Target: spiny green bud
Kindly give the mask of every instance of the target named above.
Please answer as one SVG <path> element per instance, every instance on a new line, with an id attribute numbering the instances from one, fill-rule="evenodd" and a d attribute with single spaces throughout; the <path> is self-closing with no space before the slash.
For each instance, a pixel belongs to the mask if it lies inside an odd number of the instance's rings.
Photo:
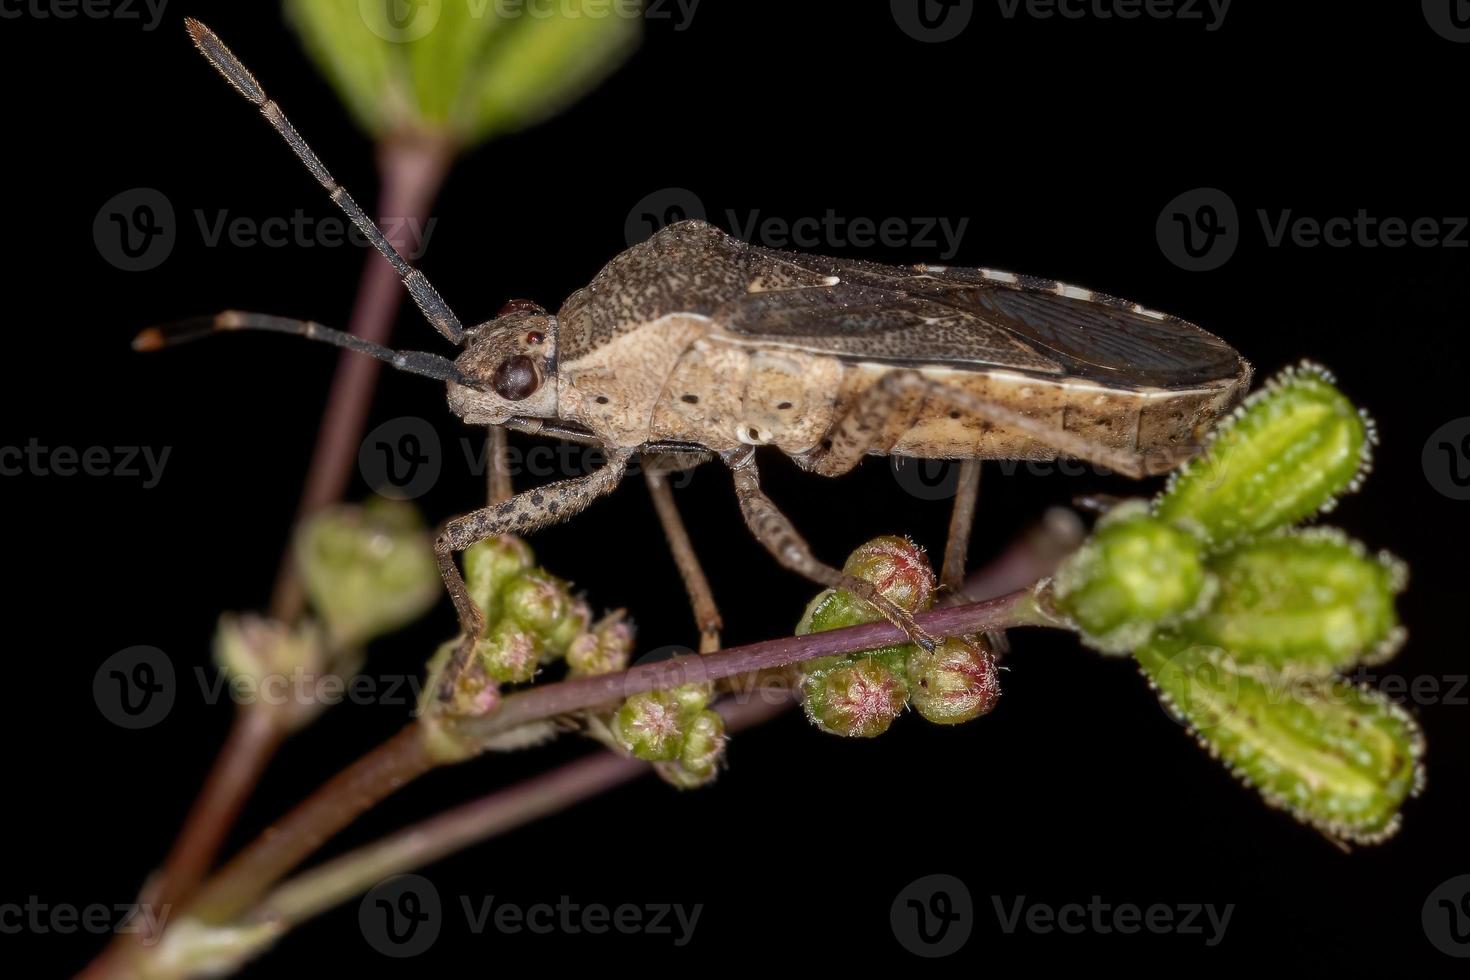
<path id="1" fill-rule="evenodd" d="M 510 620 L 504 620 L 490 628 L 485 636 L 475 644 L 474 656 L 489 678 L 502 683 L 525 683 L 533 679 L 540 665 L 543 643 L 536 635 Z"/>
<path id="2" fill-rule="evenodd" d="M 630 754 L 646 761 L 671 761 L 678 758 L 690 718 L 678 695 L 674 691 L 661 690 L 637 693 L 628 698 L 614 715 L 611 728 L 618 743 Z"/>
<path id="3" fill-rule="evenodd" d="M 419 697 L 418 715 L 427 716 L 442 712 L 457 716 L 476 717 L 488 714 L 496 709 L 501 701 L 498 684 L 488 676 L 478 656 L 459 674 L 449 703 L 441 702 L 439 697 L 444 676 L 459 642 L 457 638 L 440 645 L 428 662 L 425 685 Z"/>
<path id="4" fill-rule="evenodd" d="M 904 677 L 876 657 L 865 656 L 821 671 L 806 674 L 802 687 L 803 701 L 809 719 L 825 732 L 844 736 L 870 738 L 883 734 L 907 704 L 909 693 Z"/>
<path id="5" fill-rule="evenodd" d="M 334 646 L 359 645 L 419 618 L 443 594 L 429 534 L 413 506 L 404 502 L 378 498 L 362 506 L 337 506 L 315 513 L 303 521 L 295 534 L 293 550 L 309 600 L 327 625 Z"/>
<path id="6" fill-rule="evenodd" d="M 488 622 L 496 621 L 500 615 L 499 594 L 511 580 L 534 566 L 534 553 L 523 540 L 511 535 L 503 535 L 472 544 L 462 556 L 466 586 L 472 598 L 485 615 Z"/>
<path id="7" fill-rule="evenodd" d="M 630 660 L 633 643 L 633 628 L 624 618 L 624 613 L 619 611 L 609 615 L 595 625 L 591 631 L 584 633 L 571 642 L 567 649 L 566 660 L 572 676 L 586 676 L 618 672 L 626 669 Z"/>
<path id="8" fill-rule="evenodd" d="M 1207 614 L 1183 627 L 1192 642 L 1226 649 L 1239 664 L 1323 674 L 1344 670 L 1361 661 L 1380 663 L 1394 653 L 1404 637 L 1394 609 L 1394 596 L 1404 588 L 1407 573 L 1402 563 L 1385 555 L 1370 557 L 1362 546 L 1334 530 L 1322 529 L 1276 535 L 1253 541 L 1210 562 L 1221 584 L 1219 595 Z"/>
<path id="9" fill-rule="evenodd" d="M 1190 528 L 1212 549 L 1294 523 L 1332 507 L 1339 495 L 1356 489 L 1368 465 L 1375 436 L 1372 425 L 1335 386 L 1331 375 L 1317 366 L 1307 364 L 1287 370 L 1246 401 L 1233 418 L 1217 428 L 1205 453 L 1176 473 L 1156 504 L 1155 513 L 1166 521 Z"/>
<path id="10" fill-rule="evenodd" d="M 992 711 L 1000 694 L 998 671 L 994 657 L 982 640 L 972 641 L 957 637 L 944 638 L 932 653 L 911 645 L 907 660 L 906 673 L 913 704 L 921 716 L 935 724 L 960 724 Z"/>
<path id="11" fill-rule="evenodd" d="M 845 574 L 869 582 L 888 600 L 910 613 L 927 610 L 933 603 L 936 584 L 935 577 L 922 548 L 906 538 L 898 536 L 882 536 L 869 541 L 852 552 L 843 568 Z"/>
<path id="12" fill-rule="evenodd" d="M 1154 639 L 1136 654 L 1167 708 L 1195 732 L 1202 746 L 1224 761 L 1234 774 L 1257 789 L 1269 803 L 1286 809 L 1333 838 L 1368 843 L 1384 840 L 1398 829 L 1400 804 L 1422 785 L 1422 733 L 1411 716 L 1376 692 L 1335 679 L 1297 677 L 1292 679 L 1239 666 L 1218 648 L 1191 644 L 1186 639 L 1172 635 Z"/>
<path id="13" fill-rule="evenodd" d="M 1086 643 L 1108 653 L 1125 653 L 1145 640 L 1162 625 L 1201 610 L 1215 587 L 1205 568 L 1200 543 L 1192 535 L 1149 515 L 1145 503 L 1134 502 L 1117 507 L 1100 523 L 1092 536 L 1059 568 L 1053 583 L 1054 604 L 1078 624 Z"/>
<path id="14" fill-rule="evenodd" d="M 691 789 L 706 785 L 715 779 L 724 756 L 727 739 L 723 717 L 714 711 L 704 710 L 695 715 L 689 723 L 679 755 L 675 761 L 656 764 L 656 769 L 661 778 L 678 788 Z"/>

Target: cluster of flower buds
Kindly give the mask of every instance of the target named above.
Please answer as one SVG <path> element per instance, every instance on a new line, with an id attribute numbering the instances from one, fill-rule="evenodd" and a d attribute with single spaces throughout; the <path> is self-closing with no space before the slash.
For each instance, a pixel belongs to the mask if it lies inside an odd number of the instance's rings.
<path id="1" fill-rule="evenodd" d="M 715 779 L 724 756 L 726 737 L 723 718 L 708 707 L 712 692 L 708 684 L 688 684 L 679 687 L 638 693 L 628 698 L 611 717 L 609 727 L 616 744 L 633 757 L 656 763 L 656 771 L 666 781 L 679 788 L 694 788 L 705 785 Z"/>
<path id="2" fill-rule="evenodd" d="M 910 702 L 928 721 L 941 724 L 961 724 L 991 711 L 1001 691 L 994 656 L 981 639 L 955 638 L 943 639 L 932 653 L 913 645 L 899 645 L 841 657 L 822 658 L 804 664 L 801 692 L 806 713 L 814 724 L 830 733 L 853 737 L 874 737 L 883 733 Z M 879 593 L 911 614 L 930 609 L 935 599 L 935 578 L 924 551 L 906 538 L 887 536 L 870 541 L 851 553 L 843 573 L 874 585 Z M 830 589 L 818 595 L 808 607 L 796 631 L 798 636 L 876 621 L 882 616 L 872 605 L 846 591 Z"/>
<path id="3" fill-rule="evenodd" d="M 499 703 L 500 685 L 530 683 L 541 669 L 565 658 L 571 674 L 580 675 L 620 670 L 626 666 L 631 651 L 632 629 L 618 612 L 593 625 L 589 605 L 572 593 L 568 584 L 536 566 L 533 551 L 518 537 L 502 536 L 472 545 L 463 555 L 465 583 L 472 599 L 484 615 L 486 625 L 474 645 L 472 659 L 456 680 L 449 711 L 456 714 L 476 716 L 491 712 Z M 444 644 L 431 661 L 426 696 L 436 696 L 440 680 L 458 640 Z"/>
<path id="4" fill-rule="evenodd" d="M 1108 653 L 1134 653 L 1167 707 L 1195 732 L 1202 745 L 1266 797 L 1337 839 L 1378 840 L 1396 828 L 1399 806 L 1420 785 L 1422 737 L 1414 721 L 1380 694 L 1333 677 L 1360 664 L 1380 662 L 1394 654 L 1404 637 L 1393 606 L 1407 579 L 1403 564 L 1388 555 L 1373 555 L 1335 529 L 1298 529 L 1295 524 L 1332 508 L 1339 496 L 1360 486 L 1375 439 L 1371 422 L 1340 392 L 1327 372 L 1308 364 L 1274 379 L 1217 429 L 1206 452 L 1179 472 L 1155 501 L 1123 504 L 1102 520 L 1090 539 L 1058 571 L 1051 590 L 1055 607 L 1070 618 L 1090 645 Z"/>

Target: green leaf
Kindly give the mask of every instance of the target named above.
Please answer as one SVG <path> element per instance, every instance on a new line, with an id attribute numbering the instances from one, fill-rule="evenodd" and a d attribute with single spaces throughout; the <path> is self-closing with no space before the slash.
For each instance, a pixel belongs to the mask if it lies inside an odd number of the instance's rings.
<path id="1" fill-rule="evenodd" d="M 440 134 L 466 146 L 534 124 L 575 101 L 621 64 L 641 38 L 642 16 L 624 13 L 625 6 L 593 0 L 563 0 L 553 5 L 485 3 L 435 0 L 411 6 L 407 20 L 399 18 L 403 0 L 286 0 L 286 13 L 308 51 L 364 129 L 378 139 L 410 132 Z"/>
<path id="2" fill-rule="evenodd" d="M 1165 635 L 1139 648 L 1136 655 L 1167 708 L 1194 731 L 1201 744 L 1264 798 L 1335 839 L 1368 843 L 1380 842 L 1398 830 L 1400 805 L 1422 785 L 1422 733 L 1411 716 L 1376 692 L 1338 680 L 1282 676 L 1243 668 L 1219 648 L 1195 644 L 1177 635 Z"/>

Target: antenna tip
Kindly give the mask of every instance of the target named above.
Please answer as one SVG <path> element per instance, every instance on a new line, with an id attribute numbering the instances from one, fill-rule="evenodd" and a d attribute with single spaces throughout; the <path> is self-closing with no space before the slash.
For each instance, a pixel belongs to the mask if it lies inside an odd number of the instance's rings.
<path id="1" fill-rule="evenodd" d="M 265 93 L 255 78 L 234 55 L 211 29 L 201 22 L 188 16 L 185 20 L 186 28 L 196 47 L 242 96 L 259 107 L 266 102 Z"/>
<path id="2" fill-rule="evenodd" d="M 149 327 L 140 332 L 133 340 L 131 345 L 133 350 L 140 352 L 150 352 L 159 350 L 166 346 L 166 339 L 163 331 L 156 327 Z"/>

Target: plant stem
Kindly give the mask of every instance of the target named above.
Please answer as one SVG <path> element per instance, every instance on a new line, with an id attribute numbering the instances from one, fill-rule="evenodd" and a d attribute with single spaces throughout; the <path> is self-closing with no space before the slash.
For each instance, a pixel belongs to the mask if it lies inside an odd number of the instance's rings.
<path id="1" fill-rule="evenodd" d="M 220 845 L 284 736 L 261 712 L 242 705 L 232 729 L 159 874 L 148 885 L 143 899 L 160 906 L 186 899 L 214 861 Z M 340 356 L 298 512 L 298 520 L 340 499 L 349 483 L 380 367 L 376 360 L 346 352 Z M 419 138 L 386 140 L 379 148 L 378 161 L 382 187 L 378 213 L 387 226 L 385 232 L 400 251 L 414 252 L 430 206 L 437 195 L 452 160 L 452 148 L 444 141 Z M 360 337 L 386 345 L 404 291 L 392 267 L 375 251 L 368 252 L 348 330 Z M 305 603 L 289 547 L 283 554 L 271 602 L 271 617 L 285 623 L 299 620 Z"/>
<path id="2" fill-rule="evenodd" d="M 439 764 L 469 757 L 512 728 L 621 700 L 638 692 L 704 680 L 713 681 L 828 656 L 861 651 L 905 641 L 905 633 L 884 621 L 798 637 L 783 638 L 712 653 L 641 665 L 619 673 L 569 680 L 510 695 L 495 713 L 483 718 L 436 721 L 459 744 L 459 751 L 445 756 L 432 725 L 417 721 L 336 776 L 259 837 L 207 882 L 186 910 L 188 915 L 209 922 L 225 922 L 242 912 L 279 879 L 367 809 Z M 1031 590 L 1022 590 L 991 600 L 929 612 L 918 617 L 920 625 L 939 637 L 1033 625 L 1060 625 L 1041 610 Z"/>
<path id="3" fill-rule="evenodd" d="M 243 911 L 265 891 L 342 828 L 389 795 L 434 767 L 437 761 L 429 750 L 425 727 L 414 722 L 342 771 L 265 832 L 208 881 L 186 908 L 189 915 L 210 922 L 224 922 Z"/>
<path id="4" fill-rule="evenodd" d="M 377 360 L 344 352 L 339 358 L 298 512 L 297 521 L 342 498 L 349 483 L 381 366 Z M 386 235 L 400 251 L 412 255 L 418 247 L 417 235 L 453 161 L 453 148 L 447 141 L 424 136 L 384 140 L 377 152 L 382 187 L 379 210 Z M 349 327 L 350 333 L 386 346 L 405 291 L 391 265 L 374 250 L 368 251 Z M 288 548 L 280 567 L 270 607 L 272 618 L 290 623 L 299 617 L 305 601 Z"/>
<path id="5" fill-rule="evenodd" d="M 882 621 L 830 631 L 775 639 L 704 655 L 690 655 L 633 667 L 621 673 L 592 676 L 529 689 L 506 697 L 497 711 L 484 717 L 462 720 L 454 727 L 457 735 L 479 742 L 527 723 L 613 703 L 644 691 L 719 680 L 823 657 L 857 652 L 907 642 L 906 633 L 889 623 Z M 916 617 L 918 623 L 936 638 L 1026 626 L 1063 626 L 1040 608 L 1031 590 L 1023 589 L 989 600 L 935 610 Z"/>
<path id="6" fill-rule="evenodd" d="M 193 891 L 208 871 L 229 829 L 233 825 L 242 805 L 284 735 L 268 707 L 243 705 L 237 710 L 231 731 L 162 868 L 145 888 L 139 900 L 142 906 L 157 909 L 170 908 Z"/>
<path id="7" fill-rule="evenodd" d="M 249 914 L 249 920 L 273 923 L 285 931 L 392 876 L 420 868 L 457 851 L 489 839 L 561 810 L 652 771 L 648 763 L 604 750 L 450 810 L 346 854 L 283 883 Z M 717 706 L 726 719 L 728 732 L 733 733 L 768 721 L 795 703 L 788 692 L 772 692 L 772 697 L 736 703 L 729 699 Z"/>

